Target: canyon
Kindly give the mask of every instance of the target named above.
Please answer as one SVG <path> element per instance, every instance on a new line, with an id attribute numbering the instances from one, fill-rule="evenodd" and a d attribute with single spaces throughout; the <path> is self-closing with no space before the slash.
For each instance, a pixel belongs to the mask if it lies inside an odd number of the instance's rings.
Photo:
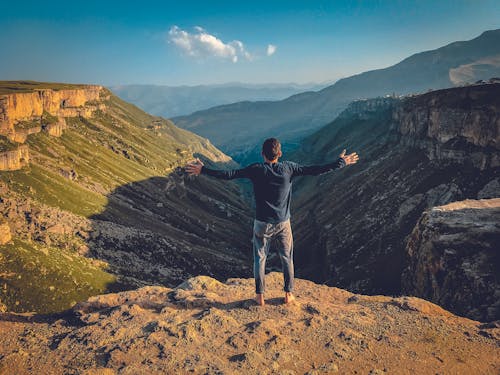
<path id="1" fill-rule="evenodd" d="M 422 214 L 433 207 L 467 199 L 493 199 L 499 196 L 500 84 L 483 84 L 435 91 L 416 96 L 359 101 L 354 103 L 333 122 L 305 140 L 301 150 L 290 156 L 294 159 L 306 163 L 325 163 L 335 159 L 344 147 L 360 153 L 360 162 L 354 166 L 316 178 L 304 178 L 297 182 L 295 206 L 296 257 L 300 276 L 361 293 L 399 295 L 402 291 L 402 275 L 408 261 L 407 254 L 416 252 L 406 249 L 407 240 Z M 477 270 L 476 274 L 446 284 L 445 290 L 436 293 L 453 293 L 467 287 L 477 296 L 468 308 L 463 308 L 458 301 L 446 303 L 446 307 L 460 314 L 482 320 L 497 320 L 500 313 L 495 301 L 483 296 L 482 283 L 468 283 L 472 278 L 489 280 L 492 292 L 498 293 L 497 267 Z M 407 281 L 404 292 L 427 298 L 438 303 L 443 300 L 428 289 L 424 292 L 420 287 L 411 288 L 412 281 Z M 488 256 L 496 259 L 493 251 L 499 230 L 497 225 L 485 224 L 489 231 L 486 235 L 491 248 Z M 422 278 L 421 269 L 412 268 L 406 275 L 410 280 Z M 479 246 L 477 257 L 483 252 Z M 490 208 L 496 213 L 499 208 Z"/>
<path id="2" fill-rule="evenodd" d="M 401 97 L 382 97 L 353 101 L 335 120 L 305 139 L 298 151 L 284 156 L 305 164 L 321 164 L 336 159 L 343 148 L 359 152 L 360 163 L 319 177 L 306 177 L 296 180 L 292 222 L 296 243 L 296 303 L 283 305 L 282 274 L 270 271 L 267 276 L 266 307 L 255 306 L 251 273 L 251 210 L 240 185 L 185 174 L 181 166 L 196 156 L 213 168 L 237 168 L 237 164 L 206 139 L 176 127 L 171 121 L 150 115 L 113 95 L 105 87 L 85 86 L 8 82 L 0 86 L 4 102 L 1 140 L 3 169 L 0 173 L 0 333 L 0 372 L 62 374 L 195 373 L 211 374 L 234 373 L 326 374 L 335 373 L 498 373 L 499 314 L 498 245 L 499 238 L 500 192 L 499 174 L 500 84 L 480 84 Z M 279 259 L 271 253 L 268 268 L 279 271 Z"/>

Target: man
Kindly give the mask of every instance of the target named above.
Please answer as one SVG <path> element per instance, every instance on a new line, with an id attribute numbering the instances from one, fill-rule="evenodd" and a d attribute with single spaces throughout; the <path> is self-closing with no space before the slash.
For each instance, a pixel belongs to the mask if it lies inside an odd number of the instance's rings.
<path id="1" fill-rule="evenodd" d="M 291 188 L 293 177 L 307 175 L 317 175 L 335 170 L 358 161 L 358 156 L 355 152 L 347 155 L 344 149 L 336 161 L 330 164 L 313 166 L 305 166 L 289 161 L 278 162 L 278 160 L 282 155 L 280 142 L 274 138 L 268 138 L 263 144 L 262 149 L 263 163 L 254 163 L 242 169 L 226 170 L 215 170 L 206 168 L 199 159 L 187 165 L 185 170 L 191 175 L 204 174 L 223 179 L 247 178 L 252 180 L 256 206 L 256 214 L 254 222 L 253 234 L 254 272 L 256 291 L 256 302 L 263 307 L 265 303 L 264 295 L 265 289 L 265 265 L 271 241 L 276 238 L 279 244 L 279 253 L 283 269 L 284 279 L 285 303 L 289 303 L 295 299 L 292 293 L 294 278 L 293 253 L 293 240 L 290 222 Z"/>

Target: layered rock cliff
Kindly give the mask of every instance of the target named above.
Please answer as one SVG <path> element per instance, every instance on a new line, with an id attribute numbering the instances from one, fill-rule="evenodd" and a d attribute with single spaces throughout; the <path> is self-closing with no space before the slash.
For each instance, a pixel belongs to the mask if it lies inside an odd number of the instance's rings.
<path id="1" fill-rule="evenodd" d="M 0 89 L 3 93 L 0 97 L 0 137 L 5 137 L 10 141 L 18 143 L 25 143 L 31 134 L 36 134 L 44 130 L 48 135 L 58 137 L 62 135 L 63 130 L 67 128 L 66 119 L 75 117 L 90 118 L 97 111 L 106 111 L 105 101 L 110 99 L 110 92 L 102 86 L 92 85 L 79 85 L 72 89 L 55 89 L 36 87 L 25 88 L 24 84 L 19 85 L 22 92 L 17 92 L 8 85 L 12 82 L 0 82 Z M 13 150 L 5 150 L 0 147 L 0 170 L 18 170 L 29 163 L 29 149 L 24 146 Z"/>
<path id="2" fill-rule="evenodd" d="M 362 101 L 356 113 L 343 115 L 304 142 L 302 150 L 290 158 L 305 163 L 320 163 L 334 161 L 343 148 L 360 153 L 360 160 L 357 164 L 318 178 L 307 177 L 297 183 L 295 202 L 293 209 L 295 219 L 294 228 L 297 248 L 296 255 L 298 273 L 302 276 L 355 291 L 376 294 L 401 294 L 401 275 L 406 266 L 406 240 L 424 211 L 433 207 L 464 199 L 491 198 L 500 197 L 498 163 L 500 151 L 499 136 L 500 84 L 486 84 L 431 92 L 422 95 L 394 100 L 392 105 L 376 111 L 371 110 L 362 111 Z"/>
<path id="3" fill-rule="evenodd" d="M 472 162 L 474 166 L 480 169 L 494 168 L 500 166 L 499 152 L 500 146 L 500 83 L 469 86 L 458 89 L 441 90 L 437 92 L 405 99 L 393 113 L 393 123 L 396 130 L 401 136 L 401 144 L 422 149 L 430 160 L 447 160 L 459 163 Z"/>
<path id="4" fill-rule="evenodd" d="M 87 85 L 79 88 L 55 90 L 56 89 L 37 89 L 32 92 L 11 93 L 0 95 L 0 131 L 5 132 L 14 128 L 16 123 L 21 121 L 40 120 L 45 111 L 52 116 L 63 117 L 73 117 L 77 116 L 86 117 L 90 117 L 95 110 L 99 109 L 103 110 L 105 106 L 101 101 L 109 99 L 110 93 L 104 87 L 95 85 Z"/>
<path id="5" fill-rule="evenodd" d="M 258 308 L 253 301 L 253 279 L 232 278 L 223 283 L 206 276 L 192 278 L 174 288 L 151 286 L 131 291 L 94 297 L 61 315 L 30 315 L 0 314 L 0 373 L 31 374 L 210 374 L 395 374 L 498 374 L 500 363 L 498 352 L 500 330 L 496 324 L 484 324 L 456 316 L 429 302 L 413 297 L 364 296 L 298 279 L 296 283 L 297 302 L 291 305 L 283 305 L 282 274 L 272 273 L 267 275 L 267 306 Z"/>
<path id="6" fill-rule="evenodd" d="M 477 320 L 492 321 L 500 319 L 500 281 L 499 277 L 500 261 L 498 250 L 500 243 L 500 198 L 492 199 L 459 201 L 436 207 L 424 212 L 408 239 L 407 246 L 408 266 L 403 273 L 402 280 L 403 293 L 418 296 L 436 303 L 461 315 L 465 315 Z"/>

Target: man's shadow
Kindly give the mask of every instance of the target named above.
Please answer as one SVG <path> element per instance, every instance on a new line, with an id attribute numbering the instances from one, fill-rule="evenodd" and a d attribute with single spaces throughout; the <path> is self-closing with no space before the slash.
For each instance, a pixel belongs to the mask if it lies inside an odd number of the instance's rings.
<path id="1" fill-rule="evenodd" d="M 187 176 L 183 168 L 179 167 L 166 176 L 157 176 L 119 186 L 106 196 L 108 201 L 103 211 L 90 217 L 92 227 L 87 238 L 88 256 L 102 260 L 109 264 L 109 272 L 117 276 L 117 282 L 108 285 L 107 292 L 131 289 L 146 285 L 161 285 L 173 287 L 192 276 L 205 275 L 221 280 L 231 277 L 252 277 L 252 271 L 252 213 L 236 185 L 204 176 L 195 177 Z M 225 165 L 214 165 L 207 162 L 211 167 L 220 168 Z"/>

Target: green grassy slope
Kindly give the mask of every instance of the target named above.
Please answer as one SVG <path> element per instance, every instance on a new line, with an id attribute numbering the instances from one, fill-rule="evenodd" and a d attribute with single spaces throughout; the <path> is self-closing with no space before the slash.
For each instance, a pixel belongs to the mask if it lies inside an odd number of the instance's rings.
<path id="1" fill-rule="evenodd" d="M 12 242 L 3 246 L 0 255 L 0 277 L 4 286 L 0 301 L 10 309 L 17 311 L 36 311 L 42 313 L 66 310 L 77 302 L 90 296 L 102 293 L 116 280 L 115 276 L 107 272 L 103 268 L 106 264 L 80 256 L 72 252 L 59 248 L 50 248 L 33 242 L 16 239 Z"/>

